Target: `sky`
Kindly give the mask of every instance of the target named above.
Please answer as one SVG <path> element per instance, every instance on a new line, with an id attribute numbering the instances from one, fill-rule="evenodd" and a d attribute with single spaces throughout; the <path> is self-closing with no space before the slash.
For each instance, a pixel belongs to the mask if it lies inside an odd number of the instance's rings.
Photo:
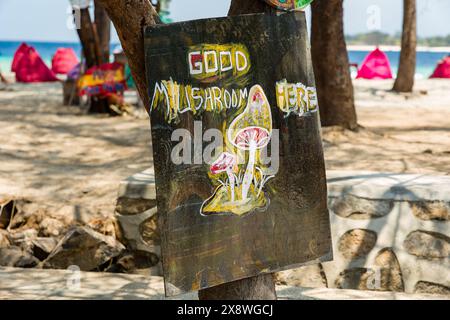
<path id="1" fill-rule="evenodd" d="M 79 41 L 75 31 L 67 26 L 71 20 L 69 0 L 0 0 L 0 40 L 54 41 L 71 42 Z M 377 30 L 391 34 L 400 33 L 402 22 L 402 0 L 344 0 L 344 26 L 346 34 L 354 34 Z M 450 20 L 448 16 L 450 9 L 450 0 L 417 0 L 418 9 L 418 34 L 422 37 L 445 35 L 450 34 Z M 171 16 L 174 21 L 181 21 L 211 17 L 217 17 L 226 15 L 231 0 L 172 0 L 171 7 Z M 118 41 L 115 31 L 112 38 L 113 42 Z"/>

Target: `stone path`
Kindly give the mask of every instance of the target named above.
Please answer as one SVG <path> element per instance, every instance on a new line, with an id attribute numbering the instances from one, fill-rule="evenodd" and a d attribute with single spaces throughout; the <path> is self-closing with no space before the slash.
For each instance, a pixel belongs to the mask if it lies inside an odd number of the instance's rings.
<path id="1" fill-rule="evenodd" d="M 0 299 L 31 299 L 35 300 L 48 299 L 66 300 L 70 299 L 109 300 L 136 300 L 140 299 L 153 300 L 165 299 L 162 277 L 147 277 L 135 275 L 81 272 L 74 270 L 49 270 L 6 268 L 0 268 Z M 362 300 L 373 299 L 377 300 L 440 299 L 450 300 L 449 296 L 416 295 L 399 293 L 328 289 L 312 289 L 278 286 L 277 291 L 279 299 L 312 300 L 328 300 L 343 299 Z M 189 300 L 197 299 L 197 293 L 191 293 L 176 297 L 176 299 Z"/>

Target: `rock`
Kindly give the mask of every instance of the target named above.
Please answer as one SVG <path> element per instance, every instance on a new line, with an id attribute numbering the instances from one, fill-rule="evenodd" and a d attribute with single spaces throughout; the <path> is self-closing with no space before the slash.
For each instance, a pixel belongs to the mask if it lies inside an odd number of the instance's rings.
<path id="1" fill-rule="evenodd" d="M 18 213 L 13 219 L 11 223 L 11 229 L 13 229 L 17 231 L 21 231 L 29 229 L 39 230 L 39 224 L 42 220 L 44 215 L 39 212 L 31 214 L 26 214 L 20 211 Z"/>
<path id="2" fill-rule="evenodd" d="M 109 236 L 116 238 L 118 238 L 116 236 L 119 232 L 117 223 L 115 219 L 104 217 L 106 218 L 97 218 L 90 221 L 89 220 L 88 226 L 90 227 L 94 230 L 104 235 Z"/>
<path id="3" fill-rule="evenodd" d="M 350 195 L 346 195 L 339 198 L 329 199 L 329 206 L 333 212 L 337 215 L 342 217 L 356 220 L 367 219 L 379 218 L 384 216 L 388 214 L 393 208 L 395 202 L 388 200 L 376 200 L 361 198 L 356 196 Z"/>
<path id="4" fill-rule="evenodd" d="M 2 266 L 22 268 L 31 268 L 37 266 L 40 261 L 27 252 L 18 247 L 13 247 L 7 248 L 0 248 L 0 265 Z"/>
<path id="5" fill-rule="evenodd" d="M 160 234 L 158 226 L 158 220 L 159 216 L 157 214 L 144 221 L 139 227 L 139 231 L 141 235 L 144 242 L 151 245 L 160 245 L 161 241 Z"/>
<path id="6" fill-rule="evenodd" d="M 389 248 L 384 249 L 380 250 L 375 259 L 375 266 L 379 268 L 381 273 L 380 281 L 381 281 L 379 290 L 386 291 L 404 292 L 404 285 L 402 273 L 400 265 L 398 260 L 393 250 Z"/>
<path id="7" fill-rule="evenodd" d="M 8 233 L 6 231 L 2 230 L 0 230 L 0 248 L 8 248 L 11 244 L 8 237 Z"/>
<path id="8" fill-rule="evenodd" d="M 136 215 L 116 215 L 128 247 L 128 248 L 134 250 L 144 250 L 153 246 L 159 247 L 160 243 L 160 238 L 157 225 L 157 221 L 158 217 L 157 212 L 157 208 L 155 207 Z"/>
<path id="9" fill-rule="evenodd" d="M 336 280 L 335 286 L 340 289 L 365 290 L 369 290 L 369 288 L 373 290 L 376 286 L 377 280 L 375 271 L 370 269 L 364 268 L 355 268 L 351 269 L 347 269 L 340 273 Z"/>
<path id="10" fill-rule="evenodd" d="M 415 288 L 414 293 L 423 294 L 431 294 L 446 295 L 450 295 L 450 287 L 440 284 L 424 281 L 418 281 L 415 286 Z"/>
<path id="11" fill-rule="evenodd" d="M 15 204 L 15 201 L 12 199 L 4 199 L 0 200 L 0 229 L 7 229 L 10 224 L 12 218 L 17 211 Z"/>
<path id="12" fill-rule="evenodd" d="M 284 285 L 294 286 L 298 287 L 315 288 L 327 288 L 327 280 L 324 272 L 322 268 L 321 264 L 316 264 L 312 265 L 290 270 L 280 272 L 276 274 L 277 280 L 277 284 Z"/>
<path id="13" fill-rule="evenodd" d="M 345 270 L 339 274 L 335 283 L 336 287 L 340 289 L 365 290 L 380 291 L 392 291 L 403 292 L 404 288 L 402 276 L 397 259 L 390 249 L 385 249 L 380 251 L 376 259 L 376 268 L 371 269 L 363 268 L 354 268 Z"/>
<path id="14" fill-rule="evenodd" d="M 76 227 L 68 232 L 59 243 L 44 262 L 42 267 L 46 268 L 65 269 L 72 265 L 78 266 L 81 271 L 90 271 L 95 269 L 111 259 L 121 254 L 125 250 L 124 246 L 112 237 L 102 235 L 88 227 Z"/>
<path id="15" fill-rule="evenodd" d="M 339 240 L 338 245 L 338 249 L 346 259 L 353 259 L 361 257 L 367 255 L 374 247 L 376 243 L 377 239 L 377 235 L 374 231 L 362 229 L 354 229 L 345 233 Z"/>
<path id="16" fill-rule="evenodd" d="M 56 246 L 58 242 L 55 238 L 47 238 L 39 237 L 31 241 L 32 245 L 32 249 L 33 255 L 41 261 L 45 260 L 54 249 Z"/>
<path id="17" fill-rule="evenodd" d="M 450 255 L 450 238 L 440 233 L 418 230 L 410 233 L 405 240 L 403 244 L 406 251 L 411 254 L 421 258 L 430 259 L 448 258 Z"/>
<path id="18" fill-rule="evenodd" d="M 442 201 L 416 201 L 409 203 L 413 214 L 419 219 L 427 221 L 431 220 L 440 221 L 450 221 L 450 203 Z"/>
<path id="19" fill-rule="evenodd" d="M 36 239 L 38 234 L 37 230 L 33 229 L 26 229 L 24 230 L 12 230 L 9 234 L 9 239 L 12 244 L 19 247 L 30 254 L 32 253 L 32 240 Z"/>
<path id="20" fill-rule="evenodd" d="M 138 199 L 126 197 L 120 197 L 117 201 L 116 208 L 116 212 L 122 215 L 132 215 L 139 214 L 152 208 L 156 207 L 156 199 L 148 199 L 140 198 Z"/>
<path id="21" fill-rule="evenodd" d="M 149 271 L 160 262 L 157 255 L 144 251 L 128 251 L 124 253 L 119 257 L 115 263 L 105 270 L 106 272 L 121 273 L 136 273 L 141 274 L 145 270 Z"/>
<path id="22" fill-rule="evenodd" d="M 39 224 L 39 236 L 44 237 L 56 237 L 61 235 L 64 233 L 65 225 L 64 223 L 54 218 L 49 217 L 45 217 Z"/>

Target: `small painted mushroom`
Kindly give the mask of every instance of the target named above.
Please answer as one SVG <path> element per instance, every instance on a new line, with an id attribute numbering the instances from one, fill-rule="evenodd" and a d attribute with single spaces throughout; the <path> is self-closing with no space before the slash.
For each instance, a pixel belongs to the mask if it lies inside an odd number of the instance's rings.
<path id="1" fill-rule="evenodd" d="M 210 169 L 211 173 L 215 175 L 226 171 L 228 177 L 231 189 L 231 201 L 235 201 L 235 177 L 233 172 L 235 167 L 237 166 L 237 158 L 235 155 L 225 152 L 219 156 L 219 158 L 211 165 Z"/>
<path id="2" fill-rule="evenodd" d="M 248 194 L 254 175 L 257 150 L 264 148 L 269 142 L 271 138 L 272 126 L 272 119 L 270 106 L 261 86 L 256 85 L 251 88 L 247 106 L 243 113 L 232 122 L 228 130 L 228 139 L 234 146 L 241 150 L 249 151 L 249 157 L 247 166 L 242 183 L 242 199 L 247 199 Z"/>

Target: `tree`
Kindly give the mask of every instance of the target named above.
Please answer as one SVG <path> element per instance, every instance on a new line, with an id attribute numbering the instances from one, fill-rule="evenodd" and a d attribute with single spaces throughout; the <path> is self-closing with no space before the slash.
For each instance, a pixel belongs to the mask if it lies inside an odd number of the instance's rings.
<path id="1" fill-rule="evenodd" d="M 80 26 L 77 31 L 79 37 L 83 52 L 84 59 L 86 60 L 86 67 L 89 68 L 100 64 L 99 55 L 100 57 L 100 51 L 98 37 L 93 23 L 88 8 L 80 8 L 79 11 Z"/>
<path id="2" fill-rule="evenodd" d="M 124 51 L 127 56 L 132 75 L 141 98 L 147 110 L 149 107 L 149 98 L 147 92 L 147 83 L 145 71 L 143 64 L 145 60 L 144 49 L 144 42 L 143 27 L 153 25 L 160 23 L 160 19 L 156 11 L 149 0 L 130 0 L 126 1 L 120 0 L 97 0 L 97 3 L 103 6 L 116 29 Z"/>
<path id="3" fill-rule="evenodd" d="M 83 51 L 83 55 L 85 59 L 87 68 L 97 66 L 105 62 L 100 45 L 100 42 L 97 30 L 96 25 L 92 22 L 88 7 L 75 9 L 73 10 L 80 10 L 74 14 L 79 14 L 80 25 L 77 31 Z M 96 97 L 91 97 L 90 101 L 89 112 L 94 113 L 108 113 L 110 110 L 108 101 L 106 98 Z M 103 32 L 103 41 L 106 41 L 106 32 Z M 75 85 L 68 79 L 70 86 Z M 100 28 L 104 27 L 103 20 Z M 108 61 L 109 59 L 109 47 L 108 49 Z M 108 37 L 108 47 L 109 45 L 109 35 Z"/>
<path id="4" fill-rule="evenodd" d="M 110 49 L 111 27 L 111 21 L 103 7 L 98 3 L 98 0 L 94 0 L 95 6 L 94 14 L 95 18 L 95 24 L 99 40 L 100 59 L 102 63 L 108 63 L 110 58 Z"/>
<path id="5" fill-rule="evenodd" d="M 147 110 L 149 109 L 149 101 L 147 84 L 145 70 L 143 66 L 144 56 L 144 42 L 143 27 L 155 25 L 161 21 L 155 9 L 151 4 L 149 0 L 97 0 L 106 10 L 116 29 L 123 48 L 128 60 L 137 88 Z M 200 291 L 198 296 L 202 299 L 276 299 L 275 285 L 272 273 L 238 281 Z M 267 12 L 273 11 L 273 9 L 259 0 L 232 0 L 229 15 L 233 15 L 246 13 Z"/>
<path id="6" fill-rule="evenodd" d="M 414 80 L 416 64 L 417 29 L 416 6 L 416 0 L 404 0 L 403 24 L 400 59 L 399 67 L 396 80 L 394 84 L 393 90 L 397 92 L 412 92 L 414 84 Z"/>
<path id="7" fill-rule="evenodd" d="M 354 130 L 358 128 L 356 111 L 355 111 L 353 86 L 350 72 L 348 55 L 345 40 L 343 26 L 343 0 L 315 0 L 312 4 L 312 57 L 315 74 L 321 120 L 322 126 L 341 126 L 350 130 Z"/>

